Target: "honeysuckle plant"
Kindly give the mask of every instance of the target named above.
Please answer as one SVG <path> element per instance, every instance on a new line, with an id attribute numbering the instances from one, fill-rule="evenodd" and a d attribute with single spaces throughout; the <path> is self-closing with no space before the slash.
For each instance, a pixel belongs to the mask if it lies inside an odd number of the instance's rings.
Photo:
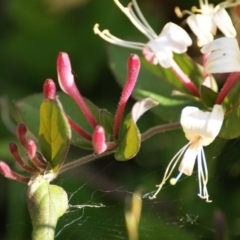
<path id="1" fill-rule="evenodd" d="M 122 91 L 114 113 L 100 108 L 96 104 L 82 95 L 75 81 L 69 56 L 64 52 L 60 52 L 57 57 L 57 69 L 58 81 L 61 91 L 57 92 L 55 82 L 48 78 L 43 84 L 43 94 L 36 94 L 16 101 L 15 105 L 20 115 L 22 123 L 18 125 L 17 136 L 27 155 L 27 161 L 21 157 L 16 143 L 9 143 L 9 150 L 15 160 L 29 175 L 23 176 L 13 171 L 4 161 L 0 161 L 0 172 L 7 178 L 28 184 L 27 201 L 33 227 L 32 239 L 54 239 L 56 225 L 59 218 L 69 209 L 68 197 L 64 189 L 50 183 L 65 171 L 70 170 L 88 162 L 113 154 L 117 161 L 125 161 L 133 159 L 138 153 L 141 147 L 141 143 L 154 135 L 171 130 L 180 129 L 189 142 L 174 155 L 167 167 L 161 183 L 157 185 L 158 189 L 149 199 L 156 198 L 163 186 L 170 179 L 170 184 L 175 185 L 183 174 L 189 176 L 193 175 L 195 165 L 197 165 L 199 196 L 210 203 L 209 193 L 207 188 L 208 176 L 207 160 L 203 147 L 208 147 L 218 136 L 227 139 L 232 139 L 240 136 L 240 117 L 238 113 L 240 84 L 240 55 L 234 27 L 229 16 L 224 8 L 237 5 L 238 2 L 227 1 L 214 7 L 206 1 L 200 1 L 200 9 L 193 7 L 192 12 L 184 11 L 180 15 L 190 14 L 187 20 L 190 27 L 197 36 L 199 46 L 205 45 L 201 48 L 203 60 L 202 66 L 187 55 L 187 48 L 192 45 L 192 40 L 184 29 L 171 22 L 166 24 L 158 36 L 147 22 L 139 8 L 135 0 L 125 7 L 117 0 L 113 0 L 119 9 L 126 15 L 135 27 L 147 37 L 147 43 L 127 41 L 114 37 L 108 30 L 100 31 L 98 23 L 94 27 L 94 33 L 108 42 L 119 46 L 108 46 L 107 51 L 111 70 L 122 87 Z M 137 122 L 147 110 L 152 112 L 161 120 L 162 124 L 151 127 L 144 132 L 137 126 Z M 89 155 L 67 162 L 68 151 L 71 144 L 89 151 Z M 218 76 L 213 74 L 229 73 L 223 85 L 218 83 Z M 136 100 L 129 113 L 125 112 L 130 96 Z M 227 37 L 213 39 L 217 26 Z M 177 178 L 171 178 L 174 170 L 180 161 Z M 133 221 L 137 229 L 140 217 L 139 212 Z M 139 56 L 131 51 L 141 50 L 143 55 Z M 27 139 L 27 130 L 35 137 Z M 126 222 L 132 221 L 133 217 L 127 217 Z M 211 23 L 205 28 L 203 22 Z M 156 156 L 160 162 L 162 157 Z"/>
<path id="2" fill-rule="evenodd" d="M 215 34 L 216 36 L 217 29 L 221 30 L 222 33 L 227 37 L 236 37 L 236 31 L 234 27 L 231 19 L 225 8 L 234 7 L 232 6 L 240 5 L 238 1 L 234 2 L 230 0 L 225 1 L 220 3 L 215 6 L 215 8 L 213 4 L 208 3 L 208 0 L 199 0 L 200 9 L 194 6 L 192 7 L 191 11 L 187 10 L 179 11 L 181 10 L 177 7 L 174 9 L 178 17 L 182 17 L 185 15 L 189 15 L 186 20 L 187 23 L 197 38 L 197 43 L 199 47 L 200 47 L 213 41 Z"/>

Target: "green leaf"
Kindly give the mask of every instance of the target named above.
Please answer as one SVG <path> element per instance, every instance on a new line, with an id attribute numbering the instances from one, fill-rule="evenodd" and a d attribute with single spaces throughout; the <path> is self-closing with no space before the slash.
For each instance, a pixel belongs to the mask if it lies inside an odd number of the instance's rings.
<path id="1" fill-rule="evenodd" d="M 159 105 L 151 110 L 164 120 L 169 121 L 174 121 L 179 120 L 182 109 L 187 106 L 196 106 L 202 108 L 202 104 L 198 101 L 184 97 L 177 96 L 173 96 L 172 93 L 176 89 L 184 93 L 190 93 L 170 69 L 165 69 L 157 65 L 153 65 L 147 62 L 144 57 L 140 57 L 141 61 L 141 67 L 137 82 L 132 95 L 137 100 L 144 98 L 149 97 L 159 102 Z M 127 59 L 134 50 L 125 49 L 111 45 L 110 44 L 108 54 L 110 67 L 115 76 L 117 81 L 123 86 L 125 83 L 127 70 L 126 65 Z M 200 87 L 203 80 L 202 70 L 200 66 L 191 61 L 188 56 L 183 54 L 181 55 L 176 55 L 175 59 L 183 69 L 186 74 L 190 77 L 197 87 Z"/>
<path id="2" fill-rule="evenodd" d="M 45 180 L 42 176 L 38 176 L 37 178 L 31 181 L 29 187 L 27 195 L 27 199 L 28 209 L 30 214 L 33 227 L 32 240 L 50 240 L 54 239 L 56 225 L 59 218 L 65 213 L 68 208 L 68 199 L 67 194 L 64 189 L 58 186 L 54 185 L 50 185 L 47 180 Z"/>
<path id="3" fill-rule="evenodd" d="M 141 141 L 141 135 L 136 123 L 138 120 L 145 112 L 158 104 L 157 102 L 149 98 L 148 98 L 141 100 L 134 104 L 131 113 L 128 114 L 123 123 L 119 138 L 120 140 L 119 147 L 115 154 L 115 159 L 121 161 L 125 161 L 130 159 L 134 157 L 138 152 L 140 147 Z"/>
<path id="4" fill-rule="evenodd" d="M 224 138 L 227 139 L 231 139 L 236 138 L 240 136 L 240 93 L 239 95 L 240 89 L 240 81 L 237 81 L 231 89 L 225 98 L 223 104 L 224 110 L 225 108 L 225 113 L 223 125 L 220 132 L 219 136 Z"/>
<path id="5" fill-rule="evenodd" d="M 203 102 L 206 107 L 212 108 L 213 106 L 216 102 L 216 101 L 218 94 L 211 89 L 203 85 L 201 87 L 201 97 Z"/>
<path id="6" fill-rule="evenodd" d="M 40 115 L 39 140 L 39 144 L 40 150 L 43 155 L 47 161 L 51 164 L 51 168 L 52 168 L 54 172 L 57 172 L 60 167 L 65 159 L 66 155 L 68 151 L 70 142 L 71 134 L 71 130 L 64 112 L 60 103 L 57 99 L 53 100 L 45 99 L 42 103 L 40 107 Z"/>

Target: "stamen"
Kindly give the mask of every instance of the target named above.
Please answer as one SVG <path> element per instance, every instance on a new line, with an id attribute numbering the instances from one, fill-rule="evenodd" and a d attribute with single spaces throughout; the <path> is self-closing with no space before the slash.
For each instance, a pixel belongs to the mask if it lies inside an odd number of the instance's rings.
<path id="1" fill-rule="evenodd" d="M 183 10 L 182 12 L 178 6 L 176 8 L 175 6 L 174 12 L 175 10 L 175 15 L 176 13 L 177 17 L 181 18 L 185 15 L 193 15 L 193 14 L 191 11 L 187 10 Z"/>
<path id="2" fill-rule="evenodd" d="M 207 188 L 208 176 L 208 172 L 206 162 L 206 160 L 203 148 L 201 146 L 200 152 L 199 150 L 197 159 L 198 165 L 198 174 L 199 188 L 199 192 L 198 196 L 203 199 L 206 199 L 206 202 L 211 202 L 213 201 L 209 200 L 209 196 Z"/>
<path id="3" fill-rule="evenodd" d="M 127 16 L 134 26 L 148 38 L 152 40 L 157 37 L 154 37 L 158 35 L 151 33 L 151 30 L 149 31 L 148 27 L 143 24 L 136 16 L 133 12 L 131 8 L 131 3 L 127 5 L 129 6 L 127 7 L 123 7 L 123 5 L 118 1 L 120 0 L 114 0 L 115 3 L 126 16 Z"/>
<path id="4" fill-rule="evenodd" d="M 233 7 L 239 5 L 240 5 L 240 1 L 235 2 L 225 1 L 223 2 L 219 3 L 221 4 L 216 5 L 215 9 L 218 10 L 220 8 L 228 8 Z"/>
<path id="5" fill-rule="evenodd" d="M 153 37 L 156 35 L 154 31 L 148 23 L 144 17 L 136 1 L 137 0 L 132 0 L 133 4 L 134 7 L 136 12 L 140 19 L 146 27 L 148 30 L 152 32 Z"/>
<path id="6" fill-rule="evenodd" d="M 126 41 L 118 38 L 114 36 L 106 29 L 101 32 L 99 29 L 99 24 L 95 24 L 94 27 L 94 33 L 98 35 L 103 39 L 110 43 L 121 46 L 129 48 L 133 48 L 135 49 L 142 50 L 145 45 L 145 44 L 137 42 Z"/>
<path id="7" fill-rule="evenodd" d="M 158 185 L 155 186 L 158 187 L 158 188 L 154 195 L 149 197 L 150 200 L 155 199 L 157 195 L 161 189 L 162 187 L 166 182 L 168 178 L 169 178 L 177 164 L 180 159 L 185 151 L 191 143 L 191 140 L 190 142 L 177 152 L 168 165 L 165 172 L 162 182 Z"/>

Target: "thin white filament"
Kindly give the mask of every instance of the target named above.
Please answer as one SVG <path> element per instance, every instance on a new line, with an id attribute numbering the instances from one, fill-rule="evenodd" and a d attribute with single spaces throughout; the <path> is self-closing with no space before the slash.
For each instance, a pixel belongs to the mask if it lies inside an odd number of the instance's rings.
<path id="1" fill-rule="evenodd" d="M 131 3 L 127 6 L 129 7 L 123 7 L 123 5 L 118 1 L 120 0 L 114 0 L 115 3 L 126 16 L 127 16 L 134 26 L 148 38 L 152 40 L 155 38 L 153 36 L 149 34 L 149 30 L 138 20 L 135 14 L 132 15 L 133 10 L 132 12 L 131 7 Z"/>
<path id="2" fill-rule="evenodd" d="M 156 198 L 157 194 L 158 194 L 162 187 L 166 182 L 167 179 L 169 178 L 177 164 L 181 158 L 183 154 L 188 147 L 192 142 L 190 140 L 190 142 L 177 152 L 168 165 L 165 171 L 165 172 L 162 182 L 158 185 L 155 186 L 158 187 L 158 188 L 154 195 L 149 197 L 149 199 L 153 199 Z"/>
<path id="3" fill-rule="evenodd" d="M 137 42 L 126 41 L 121 39 L 114 36 L 107 30 L 100 31 L 98 27 L 99 27 L 99 24 L 95 24 L 94 29 L 94 33 L 98 35 L 103 39 L 110 43 L 121 46 L 129 48 L 133 48 L 135 49 L 142 50 L 145 45 L 145 44 Z"/>

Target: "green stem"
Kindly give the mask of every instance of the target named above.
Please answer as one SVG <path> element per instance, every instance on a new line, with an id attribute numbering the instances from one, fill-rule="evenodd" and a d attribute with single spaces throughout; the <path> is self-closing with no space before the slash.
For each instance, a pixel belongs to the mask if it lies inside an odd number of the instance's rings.
<path id="1" fill-rule="evenodd" d="M 176 123 L 171 123 L 163 125 L 156 126 L 149 129 L 143 133 L 141 135 L 141 142 L 142 142 L 156 134 L 161 133 L 168 131 L 177 129 L 181 128 L 181 126 L 180 122 L 174 122 Z"/>
<path id="2" fill-rule="evenodd" d="M 109 154 L 115 153 L 117 149 L 115 147 L 114 149 L 107 151 L 101 154 L 97 154 L 93 153 L 84 157 L 80 158 L 62 166 L 59 173 L 61 173 L 70 169 L 80 166 L 84 164 L 100 158 L 106 156 L 111 155 Z M 148 130 L 141 135 L 141 142 L 142 142 L 156 134 L 168 131 L 177 129 L 181 127 L 180 122 L 174 122 L 176 123 L 172 123 L 163 125 L 156 126 Z"/>
<path id="3" fill-rule="evenodd" d="M 64 172 L 65 171 L 76 167 L 92 161 L 100 158 L 111 154 L 117 151 L 116 150 L 115 148 L 114 150 L 110 150 L 105 152 L 101 154 L 97 154 L 93 153 L 84 157 L 80 158 L 69 163 L 62 166 L 59 172 L 60 173 Z"/>

